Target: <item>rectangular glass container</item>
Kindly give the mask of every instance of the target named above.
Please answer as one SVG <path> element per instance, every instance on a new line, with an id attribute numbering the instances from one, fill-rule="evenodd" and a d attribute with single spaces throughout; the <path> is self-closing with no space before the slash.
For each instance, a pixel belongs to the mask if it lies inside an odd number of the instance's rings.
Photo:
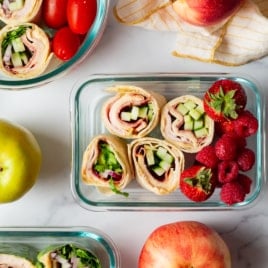
<path id="1" fill-rule="evenodd" d="M 44 228 L 40 227 L 4 227 L 0 229 L 0 244 L 6 243 L 16 248 L 16 245 L 21 244 L 27 245 L 39 252 L 49 246 L 55 245 L 74 244 L 82 247 L 88 250 L 99 258 L 102 268 L 116 268 L 120 267 L 120 258 L 118 250 L 113 242 L 109 237 L 98 230 L 92 228 L 84 227 L 79 228 L 73 227 L 48 227 Z"/>
<path id="2" fill-rule="evenodd" d="M 76 84 L 72 92 L 70 101 L 71 109 L 72 155 L 71 188 L 75 199 L 84 208 L 95 211 L 112 210 L 204 210 L 216 209 L 219 210 L 246 208 L 253 204 L 259 195 L 265 178 L 266 172 L 265 168 L 264 121 L 265 123 L 263 102 L 261 92 L 255 82 L 251 79 L 224 73 L 219 74 L 209 73 L 192 73 L 188 74 L 180 73 L 149 73 L 145 74 L 102 74 L 90 76 Z M 222 78 L 228 78 L 238 82 L 244 87 L 247 95 L 247 104 L 246 109 L 250 110 L 256 117 L 259 123 L 258 132 L 247 139 L 247 147 L 253 149 L 256 155 L 256 159 L 254 167 L 246 173 L 253 180 L 250 193 L 246 197 L 244 201 L 231 206 L 227 205 L 220 200 L 219 193 L 220 189 L 218 187 L 212 196 L 205 202 L 194 202 L 188 199 L 178 190 L 168 195 L 158 196 L 140 187 L 134 179 L 124 190 L 129 193 L 128 198 L 120 195 L 107 196 L 99 192 L 95 187 L 84 184 L 81 178 L 81 166 L 83 153 L 92 138 L 96 135 L 103 133 L 108 133 L 104 126 L 101 116 L 101 111 L 103 103 L 112 95 L 105 90 L 107 87 L 124 84 L 137 86 L 160 93 L 165 96 L 167 100 L 183 95 L 190 94 L 201 98 L 206 90 L 217 80 Z M 155 136 L 160 138 L 159 129 L 155 129 L 150 136 Z"/>

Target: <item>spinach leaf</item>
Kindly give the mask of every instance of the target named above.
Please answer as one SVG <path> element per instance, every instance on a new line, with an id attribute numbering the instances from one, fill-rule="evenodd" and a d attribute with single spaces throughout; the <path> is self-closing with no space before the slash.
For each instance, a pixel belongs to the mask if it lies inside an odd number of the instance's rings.
<path id="1" fill-rule="evenodd" d="M 109 182 L 110 189 L 116 194 L 122 195 L 126 197 L 130 196 L 129 195 L 129 193 L 120 191 L 121 190 L 117 189 L 115 184 L 114 183 L 113 179 L 110 179 Z"/>
<path id="2" fill-rule="evenodd" d="M 1 46 L 2 50 L 2 53 L 3 55 L 7 47 L 11 42 L 13 40 L 22 36 L 26 31 L 29 26 L 27 26 L 21 25 L 23 26 L 19 26 L 15 29 L 11 31 L 7 32 L 6 36 L 5 37 L 2 42 Z"/>

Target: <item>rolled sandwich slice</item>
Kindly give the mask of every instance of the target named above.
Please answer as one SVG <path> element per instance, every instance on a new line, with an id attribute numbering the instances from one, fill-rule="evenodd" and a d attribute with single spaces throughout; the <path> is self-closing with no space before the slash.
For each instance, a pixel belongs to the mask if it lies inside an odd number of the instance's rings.
<path id="1" fill-rule="evenodd" d="M 100 134 L 93 138 L 84 152 L 82 162 L 81 174 L 83 182 L 86 184 L 96 186 L 99 191 L 105 194 L 120 194 L 123 189 L 128 185 L 133 178 L 133 173 L 132 168 L 128 156 L 127 149 L 127 145 L 124 141 L 117 137 L 112 135 L 108 135 Z"/>
<path id="2" fill-rule="evenodd" d="M 21 244 L 10 244 L 2 243 L 4 244 L 0 244 L 0 267 L 2 268 L 6 268 L 10 267 L 15 268 L 35 268 L 36 259 L 37 251 L 33 248 L 27 245 Z"/>
<path id="3" fill-rule="evenodd" d="M 121 85 L 108 88 L 108 92 L 116 93 L 116 95 L 110 98 L 104 103 L 102 111 L 102 117 L 106 128 L 111 133 L 122 138 L 132 139 L 146 136 L 149 133 L 156 127 L 160 119 L 161 109 L 166 102 L 165 97 L 155 92 L 145 90 L 139 87 L 126 85 Z"/>
<path id="4" fill-rule="evenodd" d="M 50 44 L 49 39 L 47 35 L 40 27 L 35 24 L 31 23 L 22 23 L 24 24 L 7 25 L 1 29 L 0 34 L 1 53 L 0 62 L 0 68 L 3 73 L 8 76 L 15 78 L 32 78 L 37 76 L 44 72 L 48 65 L 53 55 L 50 49 Z"/>
<path id="5" fill-rule="evenodd" d="M 167 141 L 173 144 L 183 151 L 189 153 L 195 153 L 201 150 L 204 146 L 208 145 L 212 142 L 214 135 L 214 121 L 205 114 L 203 106 L 203 101 L 199 98 L 195 96 L 189 95 L 185 95 L 173 99 L 168 102 L 163 108 L 161 116 L 160 127 L 162 135 Z"/>
<path id="6" fill-rule="evenodd" d="M 146 137 L 132 141 L 129 145 L 129 154 L 132 159 L 135 170 L 135 174 L 137 182 L 144 188 L 158 195 L 164 195 L 169 194 L 179 188 L 180 175 L 184 167 L 185 162 L 184 155 L 180 150 L 173 145 L 163 140 L 155 138 L 147 137 Z"/>
<path id="7" fill-rule="evenodd" d="M 49 268 L 67 267 L 70 268 L 101 268 L 101 264 L 98 257 L 88 250 L 80 246 L 71 244 L 67 244 L 63 245 L 56 245 L 58 246 L 53 245 L 46 248 L 39 252 L 37 259 L 38 259 L 36 267 Z"/>
<path id="8" fill-rule="evenodd" d="M 14 24 L 18 23 L 31 22 L 36 20 L 39 18 L 41 11 L 42 0 L 3 0 L 0 4 L 0 20 L 4 22 L 6 24 Z"/>

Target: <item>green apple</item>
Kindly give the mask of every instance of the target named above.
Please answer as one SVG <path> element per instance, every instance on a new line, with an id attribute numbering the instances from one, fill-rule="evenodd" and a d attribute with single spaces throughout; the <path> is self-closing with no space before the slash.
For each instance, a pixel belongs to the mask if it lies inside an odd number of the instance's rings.
<path id="1" fill-rule="evenodd" d="M 39 174 L 42 160 L 42 156 L 40 146 L 32 133 L 24 127 L 13 122 L 4 119 L 0 119 L 0 203 L 6 203 L 14 201 L 18 199 L 28 192 L 32 188 L 36 181 Z"/>

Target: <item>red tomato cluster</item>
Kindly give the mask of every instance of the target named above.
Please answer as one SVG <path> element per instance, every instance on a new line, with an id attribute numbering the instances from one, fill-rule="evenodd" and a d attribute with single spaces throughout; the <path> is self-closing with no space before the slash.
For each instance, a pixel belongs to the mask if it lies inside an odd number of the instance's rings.
<path id="1" fill-rule="evenodd" d="M 55 55 L 60 59 L 65 61 L 70 59 L 78 50 L 82 40 L 81 36 L 85 35 L 88 31 L 93 23 L 96 15 L 97 9 L 97 4 L 96 0 L 44 0 L 42 9 L 43 19 L 46 25 L 49 27 L 57 30 L 53 38 L 52 43 L 52 48 Z"/>

